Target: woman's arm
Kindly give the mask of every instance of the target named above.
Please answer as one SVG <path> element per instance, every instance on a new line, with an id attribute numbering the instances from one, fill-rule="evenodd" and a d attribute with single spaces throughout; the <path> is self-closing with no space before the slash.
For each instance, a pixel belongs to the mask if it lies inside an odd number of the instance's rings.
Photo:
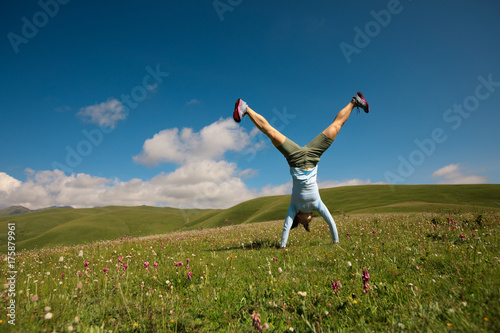
<path id="1" fill-rule="evenodd" d="M 336 225 L 328 209 L 325 204 L 321 201 L 318 207 L 318 211 L 320 214 L 322 216 L 329 226 L 331 234 L 332 239 L 334 243 L 338 243 L 339 241 Z"/>
<path id="2" fill-rule="evenodd" d="M 293 221 L 294 218 L 296 214 L 296 210 L 292 202 L 291 202 L 285 219 L 281 240 L 281 246 L 282 248 L 286 247 L 287 241 L 289 234 Z"/>

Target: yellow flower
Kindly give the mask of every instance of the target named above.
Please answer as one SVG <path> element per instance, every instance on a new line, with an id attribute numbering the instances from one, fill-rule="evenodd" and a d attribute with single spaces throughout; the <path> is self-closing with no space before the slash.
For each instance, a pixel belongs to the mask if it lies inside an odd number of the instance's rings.
<path id="1" fill-rule="evenodd" d="M 447 326 L 452 326 L 452 324 L 451 323 L 447 323 Z"/>
<path id="2" fill-rule="evenodd" d="M 352 302 L 355 304 L 359 303 L 355 300 Z"/>
<path id="3" fill-rule="evenodd" d="M 490 320 L 486 317 L 483 319 L 486 321 Z"/>
<path id="4" fill-rule="evenodd" d="M 134 323 L 133 326 L 136 327 L 139 325 L 136 323 Z"/>

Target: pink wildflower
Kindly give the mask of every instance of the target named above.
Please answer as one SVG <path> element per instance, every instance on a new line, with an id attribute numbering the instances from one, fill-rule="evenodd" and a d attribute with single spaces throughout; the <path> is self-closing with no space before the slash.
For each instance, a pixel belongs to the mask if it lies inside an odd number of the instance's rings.
<path id="1" fill-rule="evenodd" d="M 332 280 L 331 283 L 332 288 L 336 294 L 337 293 L 338 293 L 340 288 L 342 288 L 342 285 L 339 280 L 335 281 Z"/>
<path id="2" fill-rule="evenodd" d="M 63 272 L 62 274 L 62 279 L 66 278 L 65 277 L 65 274 Z"/>
<path id="3" fill-rule="evenodd" d="M 128 268 L 128 264 L 124 263 L 122 266 L 124 270 L 124 271 Z"/>
<path id="4" fill-rule="evenodd" d="M 156 270 L 158 267 L 158 263 L 157 264 L 155 261 L 153 265 Z"/>
<path id="5" fill-rule="evenodd" d="M 86 268 L 88 268 L 89 264 L 89 261 L 85 261 L 84 266 Z"/>
<path id="6" fill-rule="evenodd" d="M 275 257 L 273 258 L 274 262 L 277 262 L 279 260 Z"/>
<path id="7" fill-rule="evenodd" d="M 193 271 L 189 271 L 187 274 L 187 278 L 190 282 L 191 281 L 193 273 L 191 272 Z"/>
<path id="8" fill-rule="evenodd" d="M 262 331 L 263 327 L 261 323 L 260 316 L 256 311 L 254 311 L 251 317 L 252 321 L 252 324 L 255 329 L 259 331 Z"/>
<path id="9" fill-rule="evenodd" d="M 177 266 L 181 266 L 184 264 L 180 261 L 178 262 L 176 261 L 175 260 L 174 264 L 177 268 Z"/>
<path id="10" fill-rule="evenodd" d="M 107 274 L 109 270 L 106 266 L 103 270 L 103 271 L 107 276 Z"/>
<path id="11" fill-rule="evenodd" d="M 370 276 L 367 268 L 363 271 L 362 278 L 364 285 L 364 289 L 363 293 L 366 294 L 370 288 L 369 282 Z"/>
<path id="12" fill-rule="evenodd" d="M 144 262 L 144 267 L 147 269 L 149 266 L 149 262 L 145 261 L 147 262 Z"/>
<path id="13" fill-rule="evenodd" d="M 465 235 L 461 234 L 459 237 L 463 239 L 467 238 L 466 237 Z"/>
<path id="14" fill-rule="evenodd" d="M 123 256 L 119 256 L 118 258 L 118 262 L 120 262 L 121 263 L 124 257 Z"/>

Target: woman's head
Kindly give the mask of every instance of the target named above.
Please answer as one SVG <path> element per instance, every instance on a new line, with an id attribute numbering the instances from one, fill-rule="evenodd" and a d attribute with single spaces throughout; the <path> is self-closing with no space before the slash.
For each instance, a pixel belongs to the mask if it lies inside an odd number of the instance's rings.
<path id="1" fill-rule="evenodd" d="M 303 225 L 306 230 L 309 231 L 309 223 L 311 222 L 312 218 L 312 212 L 306 213 L 299 211 L 296 215 L 293 221 L 292 225 L 292 229 L 298 226 L 299 223 Z"/>

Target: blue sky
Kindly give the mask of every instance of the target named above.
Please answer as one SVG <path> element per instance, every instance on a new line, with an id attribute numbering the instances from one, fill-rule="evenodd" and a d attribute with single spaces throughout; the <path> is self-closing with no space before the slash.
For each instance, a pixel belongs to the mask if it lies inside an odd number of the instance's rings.
<path id="1" fill-rule="evenodd" d="M 0 208 L 17 204 L 33 208 L 60 205 L 87 207 L 112 204 L 210 208 L 228 207 L 254 197 L 292 192 L 287 162 L 246 117 L 239 125 L 230 119 L 235 100 L 240 97 L 298 144 L 305 145 L 332 122 L 337 113 L 357 91 L 362 91 L 372 107 L 370 114 L 353 113 L 319 164 L 320 187 L 366 184 L 500 183 L 499 127 L 500 82 L 499 3 L 491 1 L 391 1 L 314 2 L 226 0 L 206 1 L 88 1 L 49 0 L 21 2 L 11 0 L 0 3 L 0 73 Z"/>

